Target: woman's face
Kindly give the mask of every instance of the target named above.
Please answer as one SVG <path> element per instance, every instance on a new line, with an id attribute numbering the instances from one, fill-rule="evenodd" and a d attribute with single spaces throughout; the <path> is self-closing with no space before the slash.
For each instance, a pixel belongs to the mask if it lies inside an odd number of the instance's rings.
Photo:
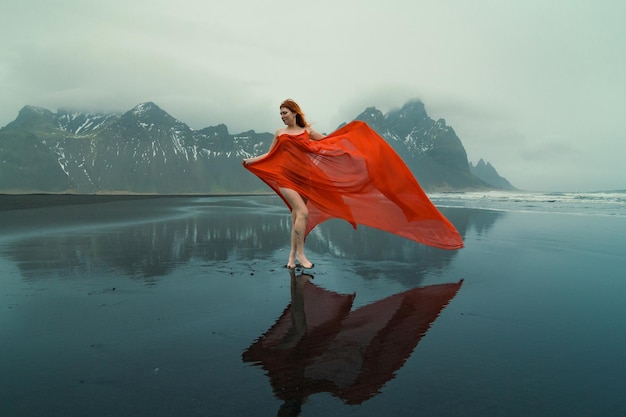
<path id="1" fill-rule="evenodd" d="M 287 108 L 285 107 L 281 107 L 280 110 L 280 115 L 282 120 L 285 125 L 290 126 L 295 125 L 295 122 L 296 114 Z"/>

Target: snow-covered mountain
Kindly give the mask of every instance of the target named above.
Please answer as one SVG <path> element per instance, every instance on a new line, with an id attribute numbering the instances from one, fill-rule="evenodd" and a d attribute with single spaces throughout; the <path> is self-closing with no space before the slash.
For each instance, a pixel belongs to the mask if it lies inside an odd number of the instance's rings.
<path id="1" fill-rule="evenodd" d="M 153 103 L 143 103 L 123 114 L 90 114 L 61 111 L 53 113 L 48 110 L 29 106 L 23 107 L 16 120 L 0 130 L 0 190 L 7 192 L 58 191 L 71 191 L 81 193 L 115 192 L 156 193 L 193 193 L 226 192 L 242 189 L 249 191 L 263 188 L 262 183 L 241 170 L 241 159 L 254 153 L 259 147 L 268 148 L 272 134 L 258 134 L 253 131 L 231 136 L 224 124 L 195 131 L 168 114 Z M 22 135 L 33 135 L 30 146 L 20 145 Z M 41 180 L 51 176 L 60 179 L 54 185 Z M 46 162 L 33 166 L 32 160 L 35 154 Z M 13 154 L 9 161 L 3 160 L 8 153 Z M 20 152 L 11 152 L 17 148 Z"/>
<path id="2" fill-rule="evenodd" d="M 92 114 L 60 110 L 56 114 L 46 109 L 30 106 L 23 107 L 15 120 L 0 130 L 0 192 L 155 193 L 203 193 L 268 191 L 267 186 L 241 167 L 241 159 L 266 152 L 273 137 L 271 133 L 258 133 L 252 130 L 232 135 L 224 124 L 197 130 L 174 118 L 153 103 L 141 103 L 124 114 Z M 426 190 L 454 190 L 490 188 L 470 171 L 465 149 L 451 127 L 447 127 L 444 120 L 435 121 L 429 118 L 421 102 L 413 101 L 385 115 L 375 108 L 369 108 L 356 118 L 365 121 L 382 135 L 401 156 Z"/>

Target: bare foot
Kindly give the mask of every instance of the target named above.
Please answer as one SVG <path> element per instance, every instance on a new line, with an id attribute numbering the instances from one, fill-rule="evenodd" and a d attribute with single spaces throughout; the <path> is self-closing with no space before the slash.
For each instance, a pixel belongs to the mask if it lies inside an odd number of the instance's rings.
<path id="1" fill-rule="evenodd" d="M 293 256 L 290 255 L 289 259 L 285 267 L 289 269 L 294 269 L 296 268 L 296 264 Z"/>
<path id="2" fill-rule="evenodd" d="M 296 258 L 297 260 L 303 268 L 308 269 L 309 269 L 313 268 L 314 264 L 308 260 L 304 254 L 300 255 L 296 255 Z"/>

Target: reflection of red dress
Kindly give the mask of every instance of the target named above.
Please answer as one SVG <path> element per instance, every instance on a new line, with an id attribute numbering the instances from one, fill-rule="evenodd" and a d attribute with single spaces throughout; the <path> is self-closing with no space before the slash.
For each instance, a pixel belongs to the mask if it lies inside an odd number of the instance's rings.
<path id="1" fill-rule="evenodd" d="M 279 187 L 289 188 L 297 191 L 306 198 L 309 211 L 307 234 L 318 224 L 331 218 L 341 218 L 351 223 L 354 228 L 358 224 L 384 230 L 424 244 L 446 249 L 457 249 L 463 247 L 462 239 L 456 229 L 437 209 L 428 198 L 406 165 L 386 141 L 362 121 L 353 121 L 319 141 L 310 140 L 307 132 L 297 135 L 280 134 L 274 147 L 264 159 L 244 166 L 265 182 L 282 198 Z"/>
<path id="2" fill-rule="evenodd" d="M 300 289 L 292 290 L 292 301 L 272 327 L 249 347 L 243 354 L 243 361 L 255 363 L 267 371 L 276 396 L 286 401 L 295 400 L 301 403 L 307 397 L 318 392 L 329 392 L 350 404 L 360 404 L 378 393 L 383 386 L 394 377 L 442 311 L 455 296 L 461 287 L 462 281 L 455 283 L 443 284 L 411 289 L 350 311 L 356 294 L 339 294 L 306 282 Z"/>

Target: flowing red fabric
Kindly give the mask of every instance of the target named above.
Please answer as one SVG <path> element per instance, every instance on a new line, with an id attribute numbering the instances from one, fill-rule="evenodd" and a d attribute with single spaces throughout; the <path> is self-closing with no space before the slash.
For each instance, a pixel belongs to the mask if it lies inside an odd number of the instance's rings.
<path id="1" fill-rule="evenodd" d="M 306 198 L 309 212 L 306 234 L 319 224 L 331 218 L 340 218 L 346 220 L 356 228 L 358 224 L 383 230 L 427 245 L 445 249 L 458 249 L 464 246 L 462 238 L 451 222 L 447 220 L 431 202 L 407 166 L 387 142 L 365 123 L 361 121 L 353 121 L 319 141 L 311 140 L 306 131 L 298 135 L 283 134 L 277 137 L 277 142 L 265 158 L 244 166 L 266 183 L 289 205 L 280 192 L 279 188 L 291 188 Z"/>

